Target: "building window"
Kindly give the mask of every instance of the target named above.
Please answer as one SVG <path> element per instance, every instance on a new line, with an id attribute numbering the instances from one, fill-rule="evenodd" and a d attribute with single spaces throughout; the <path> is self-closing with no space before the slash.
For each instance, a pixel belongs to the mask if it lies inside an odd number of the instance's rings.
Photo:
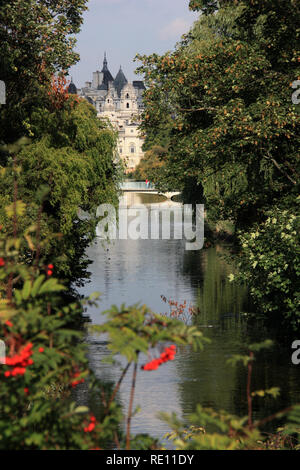
<path id="1" fill-rule="evenodd" d="M 135 153 L 135 146 L 133 145 L 130 146 L 130 151 L 131 153 Z"/>
<path id="2" fill-rule="evenodd" d="M 127 109 L 131 108 L 130 107 L 129 103 L 127 103 L 126 106 Z"/>
<path id="3" fill-rule="evenodd" d="M 126 97 L 126 99 L 129 99 L 129 94 L 127 92 Z"/>

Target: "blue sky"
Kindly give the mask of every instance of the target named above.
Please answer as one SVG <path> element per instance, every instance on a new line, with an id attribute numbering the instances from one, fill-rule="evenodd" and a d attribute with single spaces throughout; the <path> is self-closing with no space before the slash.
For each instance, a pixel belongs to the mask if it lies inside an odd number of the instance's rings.
<path id="1" fill-rule="evenodd" d="M 107 52 L 108 63 L 111 73 L 115 76 L 121 64 L 128 81 L 140 78 L 133 74 L 137 64 L 132 61 L 136 53 L 149 54 L 155 52 L 160 54 L 172 49 L 182 34 L 186 33 L 197 17 L 196 13 L 188 11 L 188 0 L 90 0 L 88 4 L 89 9 L 84 16 L 84 23 L 81 31 L 77 38 L 77 45 L 76 50 L 80 53 L 81 61 L 69 71 L 77 87 L 82 87 L 85 81 L 92 81 L 92 72 L 102 68 L 104 51 Z"/>

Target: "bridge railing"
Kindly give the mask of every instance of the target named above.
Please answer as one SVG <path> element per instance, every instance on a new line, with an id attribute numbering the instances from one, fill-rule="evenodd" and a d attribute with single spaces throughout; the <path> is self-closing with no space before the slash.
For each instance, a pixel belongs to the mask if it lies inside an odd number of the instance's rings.
<path id="1" fill-rule="evenodd" d="M 155 186 L 151 183 L 149 181 L 148 185 L 145 181 L 125 181 L 120 185 L 120 189 L 123 190 L 140 190 L 155 189 Z"/>

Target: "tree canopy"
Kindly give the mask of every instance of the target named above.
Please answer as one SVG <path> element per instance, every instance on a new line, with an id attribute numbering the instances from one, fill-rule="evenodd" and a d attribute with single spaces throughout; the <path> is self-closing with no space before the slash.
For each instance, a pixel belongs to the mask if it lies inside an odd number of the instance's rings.
<path id="1" fill-rule="evenodd" d="M 146 177 L 152 177 L 157 188 L 165 190 L 182 190 L 184 201 L 205 203 L 207 217 L 212 224 L 225 220 L 233 224 L 238 231 L 240 277 L 247 285 L 257 308 L 257 312 L 278 323 L 287 325 L 297 330 L 299 326 L 299 174 L 299 104 L 291 98 L 300 77 L 300 53 L 299 48 L 300 4 L 293 0 L 244 0 L 228 1 L 190 0 L 190 8 L 201 13 L 191 30 L 176 46 L 174 50 L 163 55 L 137 56 L 142 63 L 138 71 L 144 74 L 147 86 L 142 127 L 147 136 L 145 146 L 147 150 L 143 167 Z M 158 156 L 160 167 L 159 171 L 149 167 L 154 149 L 160 142 L 168 151 Z"/>
<path id="2" fill-rule="evenodd" d="M 79 55 L 73 50 L 76 42 L 74 35 L 79 32 L 82 21 L 82 14 L 86 9 L 87 0 L 1 0 L 0 5 L 0 79 L 6 83 L 7 97 L 7 105 L 0 109 L 5 126 L 0 132 L 0 140 L 12 142 L 24 134 L 24 120 L 26 120 L 28 109 L 37 98 L 40 88 L 49 85 L 52 75 L 57 72 L 65 72 L 79 60 Z"/>
<path id="3" fill-rule="evenodd" d="M 109 124 L 98 119 L 95 109 L 84 100 L 68 93 L 67 71 L 80 57 L 74 52 L 75 34 L 79 32 L 82 21 L 82 15 L 86 8 L 87 0 L 24 0 L 13 0 L 0 2 L 0 39 L 1 43 L 0 60 L 1 68 L 0 79 L 5 80 L 7 93 L 6 105 L 0 107 L 0 166 L 1 172 L 0 219 L 7 232 L 13 231 L 4 207 L 12 203 L 15 198 L 30 206 L 30 211 L 20 220 L 20 229 L 26 230 L 38 219 L 38 227 L 35 235 L 41 242 L 46 239 L 51 241 L 43 245 L 42 255 L 56 264 L 56 274 L 67 280 L 80 282 L 87 274 L 86 270 L 88 263 L 85 253 L 86 248 L 95 235 L 96 220 L 96 208 L 101 202 L 117 204 L 117 187 L 119 172 L 116 157 L 116 134 Z"/>
<path id="4" fill-rule="evenodd" d="M 174 51 L 162 55 L 138 56 L 143 64 L 138 71 L 144 73 L 147 86 L 145 97 L 146 107 L 143 118 L 143 129 L 150 135 L 161 132 L 162 127 L 166 121 L 165 116 L 172 116 L 169 122 L 169 155 L 164 161 L 168 174 L 175 178 L 183 191 L 187 191 L 193 180 L 195 188 L 202 186 L 207 206 L 215 218 L 231 218 L 239 223 L 262 217 L 265 209 L 277 203 L 289 205 L 298 189 L 299 167 L 298 151 L 299 145 L 299 114 L 291 99 L 292 92 L 291 83 L 300 76 L 298 44 L 299 40 L 299 4 L 293 1 L 270 1 L 262 2 L 247 0 L 232 2 L 219 2 L 219 9 L 214 8 L 217 2 L 191 1 L 190 8 L 203 10 L 207 15 L 201 15 L 191 30 L 176 47 Z M 158 179 L 157 184 L 168 184 L 168 180 Z"/>

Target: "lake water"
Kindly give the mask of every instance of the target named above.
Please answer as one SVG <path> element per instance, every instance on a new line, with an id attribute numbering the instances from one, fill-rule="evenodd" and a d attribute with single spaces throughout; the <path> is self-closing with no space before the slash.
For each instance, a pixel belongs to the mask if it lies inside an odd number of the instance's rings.
<path id="1" fill-rule="evenodd" d="M 92 273 L 91 280 L 81 291 L 84 296 L 96 291 L 102 293 L 99 308 L 90 308 L 87 313 L 93 323 L 101 323 L 106 320 L 102 313 L 112 305 L 131 305 L 138 302 L 148 305 L 154 312 L 163 313 L 170 311 L 160 296 L 180 302 L 186 301 L 188 306 L 197 306 L 199 313 L 193 320 L 211 341 L 202 351 L 195 353 L 189 347 L 179 348 L 175 360 L 163 365 L 157 371 L 145 372 L 139 369 L 134 406 L 141 405 L 141 412 L 133 418 L 132 433 L 148 433 L 161 439 L 169 427 L 156 416 L 159 411 L 174 412 L 183 417 L 192 412 L 197 404 L 227 411 L 240 416 L 247 415 L 246 384 L 246 370 L 240 363 L 234 367 L 227 365 L 227 360 L 232 354 L 245 353 L 245 345 L 271 337 L 271 333 L 256 324 L 249 326 L 244 314 L 250 310 L 246 288 L 237 287 L 227 280 L 232 268 L 224 258 L 229 248 L 224 243 L 208 249 L 187 252 L 184 240 L 118 240 L 104 247 L 99 239 L 89 247 L 88 256 L 93 262 L 90 269 Z M 280 398 L 255 399 L 253 405 L 255 420 L 300 401 L 299 367 L 291 363 L 291 341 L 260 354 L 254 364 L 252 390 L 258 390 L 278 386 L 281 390 Z M 102 380 L 115 381 L 120 377 L 120 368 L 100 362 L 108 353 L 105 340 L 93 335 L 88 338 L 90 363 L 97 376 Z M 125 202 L 129 204 L 154 204 L 163 201 L 156 195 L 130 193 Z M 118 398 L 127 410 L 131 379 L 130 373 L 122 385 Z M 273 431 L 279 423 L 274 422 L 268 429 Z M 171 210 L 170 203 L 165 200 L 165 210 Z"/>

